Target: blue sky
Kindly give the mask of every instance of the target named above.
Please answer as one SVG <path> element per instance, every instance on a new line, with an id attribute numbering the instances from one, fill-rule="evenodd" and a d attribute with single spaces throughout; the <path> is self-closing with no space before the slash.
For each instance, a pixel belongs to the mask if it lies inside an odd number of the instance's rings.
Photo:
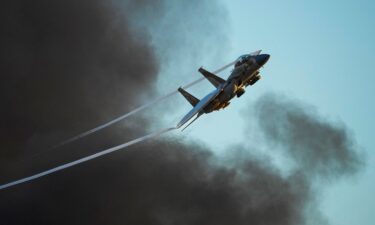
<path id="1" fill-rule="evenodd" d="M 285 94 L 315 107 L 322 116 L 345 124 L 366 154 L 366 167 L 357 176 L 342 179 L 329 185 L 322 190 L 319 208 L 332 224 L 339 225 L 351 225 L 355 224 L 372 225 L 375 220 L 375 194 L 375 157 L 373 135 L 375 108 L 374 102 L 375 90 L 374 85 L 375 81 L 373 69 L 375 46 L 375 14 L 375 3 L 368 1 L 269 1 L 223 0 L 222 4 L 226 7 L 229 18 L 228 31 L 229 43 L 228 51 L 224 56 L 223 62 L 229 62 L 239 55 L 260 49 L 272 55 L 270 61 L 261 72 L 264 78 L 241 98 L 233 101 L 229 110 L 224 110 L 208 116 L 196 123 L 183 134 L 186 138 L 190 136 L 218 149 L 223 146 L 231 145 L 243 140 L 243 136 L 237 134 L 250 131 L 240 123 L 247 105 L 263 93 L 271 91 Z M 218 127 L 217 120 L 224 129 L 233 129 L 233 124 L 237 124 L 239 132 L 235 132 L 231 135 L 209 132 Z M 220 75 L 227 77 L 228 71 Z M 212 68 L 208 67 L 213 70 L 221 65 Z"/>
<path id="2" fill-rule="evenodd" d="M 322 114 L 345 123 L 355 136 L 359 145 L 366 151 L 367 167 L 357 177 L 333 183 L 323 191 L 321 210 L 328 218 L 332 224 L 349 225 L 355 224 L 370 225 L 375 221 L 374 211 L 375 207 L 375 157 L 373 135 L 375 108 L 373 97 L 375 96 L 374 60 L 375 44 L 375 3 L 371 1 L 234 1 L 224 1 L 230 16 L 231 48 L 234 54 L 242 54 L 245 48 L 251 50 L 259 48 L 271 54 L 271 60 L 262 73 L 266 76 L 261 85 L 263 90 L 280 91 L 291 95 L 317 107 L 318 111 Z"/>

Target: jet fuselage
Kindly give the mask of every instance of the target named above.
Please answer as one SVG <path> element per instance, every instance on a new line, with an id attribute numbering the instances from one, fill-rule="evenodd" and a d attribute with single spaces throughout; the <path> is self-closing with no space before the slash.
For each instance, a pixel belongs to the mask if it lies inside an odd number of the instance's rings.
<path id="1" fill-rule="evenodd" d="M 236 96 L 239 97 L 245 92 L 245 86 L 252 85 L 260 79 L 258 70 L 267 62 L 270 57 L 267 53 L 254 56 L 248 55 L 241 56 L 235 66 L 227 80 L 224 84 L 220 87 L 222 91 L 219 95 L 203 108 L 204 113 L 209 113 L 213 111 L 222 109 L 226 107 L 230 104 L 230 100 Z"/>
<path id="2" fill-rule="evenodd" d="M 236 96 L 239 97 L 245 93 L 245 87 L 256 83 L 260 79 L 259 70 L 269 59 L 271 55 L 265 54 L 260 54 L 260 50 L 253 53 L 242 56 L 229 65 L 235 65 L 234 68 L 229 76 L 226 80 L 200 67 L 198 71 L 217 89 L 215 89 L 200 100 L 180 87 L 178 90 L 193 107 L 181 120 L 176 127 L 179 128 L 196 115 L 195 119 L 190 122 L 184 129 L 187 127 L 204 113 L 208 113 L 225 108 L 230 104 L 230 100 Z"/>

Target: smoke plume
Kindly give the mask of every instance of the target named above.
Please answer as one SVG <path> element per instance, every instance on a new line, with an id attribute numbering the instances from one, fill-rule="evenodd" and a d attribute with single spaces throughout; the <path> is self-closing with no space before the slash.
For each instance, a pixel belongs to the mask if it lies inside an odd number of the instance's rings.
<path id="1" fill-rule="evenodd" d="M 139 117 L 56 151 L 42 152 L 41 157 L 31 157 L 43 149 L 119 115 L 139 105 L 140 98 L 147 99 L 157 92 L 155 85 L 159 69 L 172 58 L 172 51 L 184 54 L 185 64 L 212 47 L 212 43 L 226 39 L 222 27 L 225 22 L 222 6 L 209 0 L 180 2 L 164 0 L 156 1 L 122 1 L 72 0 L 56 1 L 38 0 L 32 1 L 18 0 L 5 2 L 0 9 L 0 99 L 2 103 L 0 127 L 0 182 L 4 183 L 78 158 L 131 139 L 145 133 L 152 121 Z M 264 95 L 253 106 L 256 110 L 255 117 L 259 123 L 260 132 L 269 145 L 282 150 L 282 154 L 294 161 L 295 165 L 286 176 L 264 156 L 249 154 L 257 147 L 239 146 L 228 147 L 226 158 L 221 158 L 213 153 L 212 149 L 199 143 L 187 143 L 171 138 L 160 139 L 136 145 L 123 152 L 116 152 L 107 156 L 35 181 L 0 191 L 0 218 L 2 224 L 235 224 L 282 224 L 289 225 L 310 223 L 306 211 L 318 198 L 314 189 L 315 178 L 330 179 L 357 172 L 361 165 L 361 159 L 354 139 L 345 126 L 325 119 L 308 111 L 302 103 L 291 100 L 281 100 L 273 95 Z M 200 44 L 193 39 L 191 29 L 199 34 Z"/>
<path id="2" fill-rule="evenodd" d="M 362 158 L 352 135 L 342 122 L 338 122 L 330 121 L 320 116 L 316 109 L 282 95 L 278 95 L 270 93 L 259 98 L 255 106 L 257 120 L 267 142 L 275 144 L 277 146 L 296 162 L 298 167 L 307 175 L 330 179 L 342 175 L 355 173 L 362 165 L 361 160 Z"/>

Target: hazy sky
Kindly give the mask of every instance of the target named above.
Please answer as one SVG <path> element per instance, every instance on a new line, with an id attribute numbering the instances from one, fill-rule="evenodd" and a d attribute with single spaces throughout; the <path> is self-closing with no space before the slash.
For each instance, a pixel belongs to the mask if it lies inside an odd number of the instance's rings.
<path id="1" fill-rule="evenodd" d="M 242 0 L 236 1 L 222 1 L 229 14 L 228 34 L 230 45 L 224 57 L 228 63 L 239 55 L 260 49 L 271 55 L 271 59 L 261 72 L 263 79 L 249 90 L 239 99 L 235 99 L 227 110 L 206 116 L 186 130 L 187 134 L 216 147 L 232 145 L 239 141 L 244 141 L 241 132 L 253 132 L 241 125 L 242 116 L 251 117 L 245 107 L 263 93 L 271 91 L 284 94 L 314 107 L 319 114 L 332 120 L 345 124 L 355 137 L 359 145 L 366 153 L 366 167 L 357 176 L 340 180 L 323 189 L 320 209 L 333 225 L 350 225 L 354 224 L 371 225 L 375 220 L 375 194 L 375 158 L 373 134 L 375 107 L 373 98 L 375 94 L 374 85 L 375 81 L 373 69 L 375 46 L 375 37 L 374 16 L 375 4 L 371 1 L 251 1 Z M 211 132 L 219 126 L 234 132 Z M 214 64 L 207 66 L 212 70 L 220 66 Z M 229 71 L 220 75 L 226 77 Z"/>

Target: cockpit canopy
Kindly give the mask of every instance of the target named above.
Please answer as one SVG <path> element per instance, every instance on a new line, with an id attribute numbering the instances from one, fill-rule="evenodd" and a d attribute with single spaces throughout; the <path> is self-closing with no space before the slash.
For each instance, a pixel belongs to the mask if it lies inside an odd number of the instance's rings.
<path id="1" fill-rule="evenodd" d="M 254 62 L 253 57 L 260 55 L 260 54 L 262 50 L 259 50 L 252 53 L 243 55 L 242 55 L 237 59 L 235 64 L 235 68 L 245 63 L 246 61 L 249 65 L 250 64 Z"/>
<path id="2" fill-rule="evenodd" d="M 236 60 L 235 67 L 237 67 L 248 61 L 252 56 L 251 54 L 246 54 L 241 56 Z"/>

